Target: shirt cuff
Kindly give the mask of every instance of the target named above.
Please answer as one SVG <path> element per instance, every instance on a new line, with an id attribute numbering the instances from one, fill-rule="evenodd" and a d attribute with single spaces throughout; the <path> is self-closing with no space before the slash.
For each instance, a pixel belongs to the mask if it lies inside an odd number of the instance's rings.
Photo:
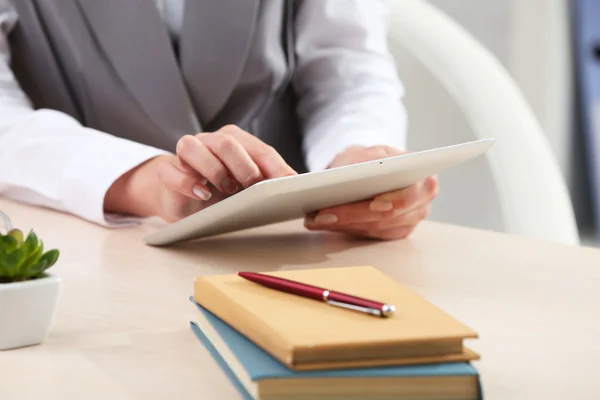
<path id="1" fill-rule="evenodd" d="M 75 215 L 105 227 L 115 227 L 128 226 L 139 222 L 142 218 L 123 215 L 104 213 L 104 206 L 105 195 L 114 182 L 125 173 L 144 162 L 157 156 L 170 153 L 160 149 L 119 138 L 102 136 L 87 144 L 85 148 L 79 152 L 78 156 L 73 158 L 72 163 L 65 171 L 60 189 L 65 208 Z"/>

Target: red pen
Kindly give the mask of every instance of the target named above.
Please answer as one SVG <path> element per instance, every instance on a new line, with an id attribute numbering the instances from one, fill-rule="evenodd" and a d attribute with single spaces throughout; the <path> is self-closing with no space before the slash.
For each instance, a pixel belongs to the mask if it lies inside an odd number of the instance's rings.
<path id="1" fill-rule="evenodd" d="M 395 308 L 392 304 L 387 304 L 342 293 L 294 281 L 288 279 L 250 272 L 239 272 L 238 275 L 243 278 L 269 288 L 292 294 L 325 302 L 331 305 L 337 306 L 365 313 L 382 317 L 388 317 L 395 312 Z"/>

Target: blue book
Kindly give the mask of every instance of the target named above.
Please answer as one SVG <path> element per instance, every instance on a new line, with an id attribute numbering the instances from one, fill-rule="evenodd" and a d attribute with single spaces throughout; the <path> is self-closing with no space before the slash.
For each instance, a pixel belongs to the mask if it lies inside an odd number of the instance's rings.
<path id="1" fill-rule="evenodd" d="M 208 350 L 245 400 L 298 399 L 340 400 L 345 399 L 390 399 L 433 400 L 437 399 L 454 400 L 483 399 L 478 371 L 469 362 L 462 362 L 407 366 L 401 366 L 311 371 L 293 371 L 271 356 L 229 325 L 195 302 L 199 311 L 196 321 L 191 322 L 192 331 Z"/>

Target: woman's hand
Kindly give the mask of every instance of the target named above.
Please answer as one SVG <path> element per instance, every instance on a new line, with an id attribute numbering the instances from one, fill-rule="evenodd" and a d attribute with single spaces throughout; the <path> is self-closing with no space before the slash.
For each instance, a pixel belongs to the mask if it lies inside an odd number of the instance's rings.
<path id="1" fill-rule="evenodd" d="M 141 216 L 158 216 L 169 222 L 174 222 L 196 212 L 262 180 L 297 174 L 275 150 L 254 136 L 235 126 L 226 126 L 213 133 L 203 133 L 182 137 L 177 144 L 176 155 L 163 155 L 150 160 L 127 173 L 111 186 L 105 200 L 105 208 L 106 212 L 126 213 Z"/>
<path id="2" fill-rule="evenodd" d="M 362 237 L 387 240 L 405 238 L 412 233 L 419 223 L 427 217 L 431 208 L 431 203 L 438 193 L 438 184 L 436 176 L 431 176 L 422 181 L 401 190 L 381 194 L 370 200 L 324 209 L 306 216 L 304 225 L 311 230 L 323 230 L 343 232 Z M 342 166 L 399 155 L 406 153 L 387 146 L 375 146 L 370 148 L 362 147 L 352 147 L 339 154 L 333 161 L 329 168 Z"/>

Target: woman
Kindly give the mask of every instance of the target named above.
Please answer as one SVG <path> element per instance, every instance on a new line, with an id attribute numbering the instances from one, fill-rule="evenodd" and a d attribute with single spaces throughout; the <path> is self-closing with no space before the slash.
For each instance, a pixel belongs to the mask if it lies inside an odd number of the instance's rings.
<path id="1" fill-rule="evenodd" d="M 250 0 L 159 1 L 81 0 L 0 0 L 0 190 L 5 197 L 61 210 L 109 227 L 129 222 L 129 217 L 159 216 L 173 222 L 262 180 L 402 154 L 405 134 L 405 115 L 401 100 L 403 90 L 386 45 L 387 17 L 384 0 L 310 1 Z M 435 176 L 404 190 L 382 194 L 368 201 L 322 210 L 306 217 L 306 228 L 341 231 L 366 237 L 385 239 L 405 238 L 427 215 L 438 188 Z"/>

